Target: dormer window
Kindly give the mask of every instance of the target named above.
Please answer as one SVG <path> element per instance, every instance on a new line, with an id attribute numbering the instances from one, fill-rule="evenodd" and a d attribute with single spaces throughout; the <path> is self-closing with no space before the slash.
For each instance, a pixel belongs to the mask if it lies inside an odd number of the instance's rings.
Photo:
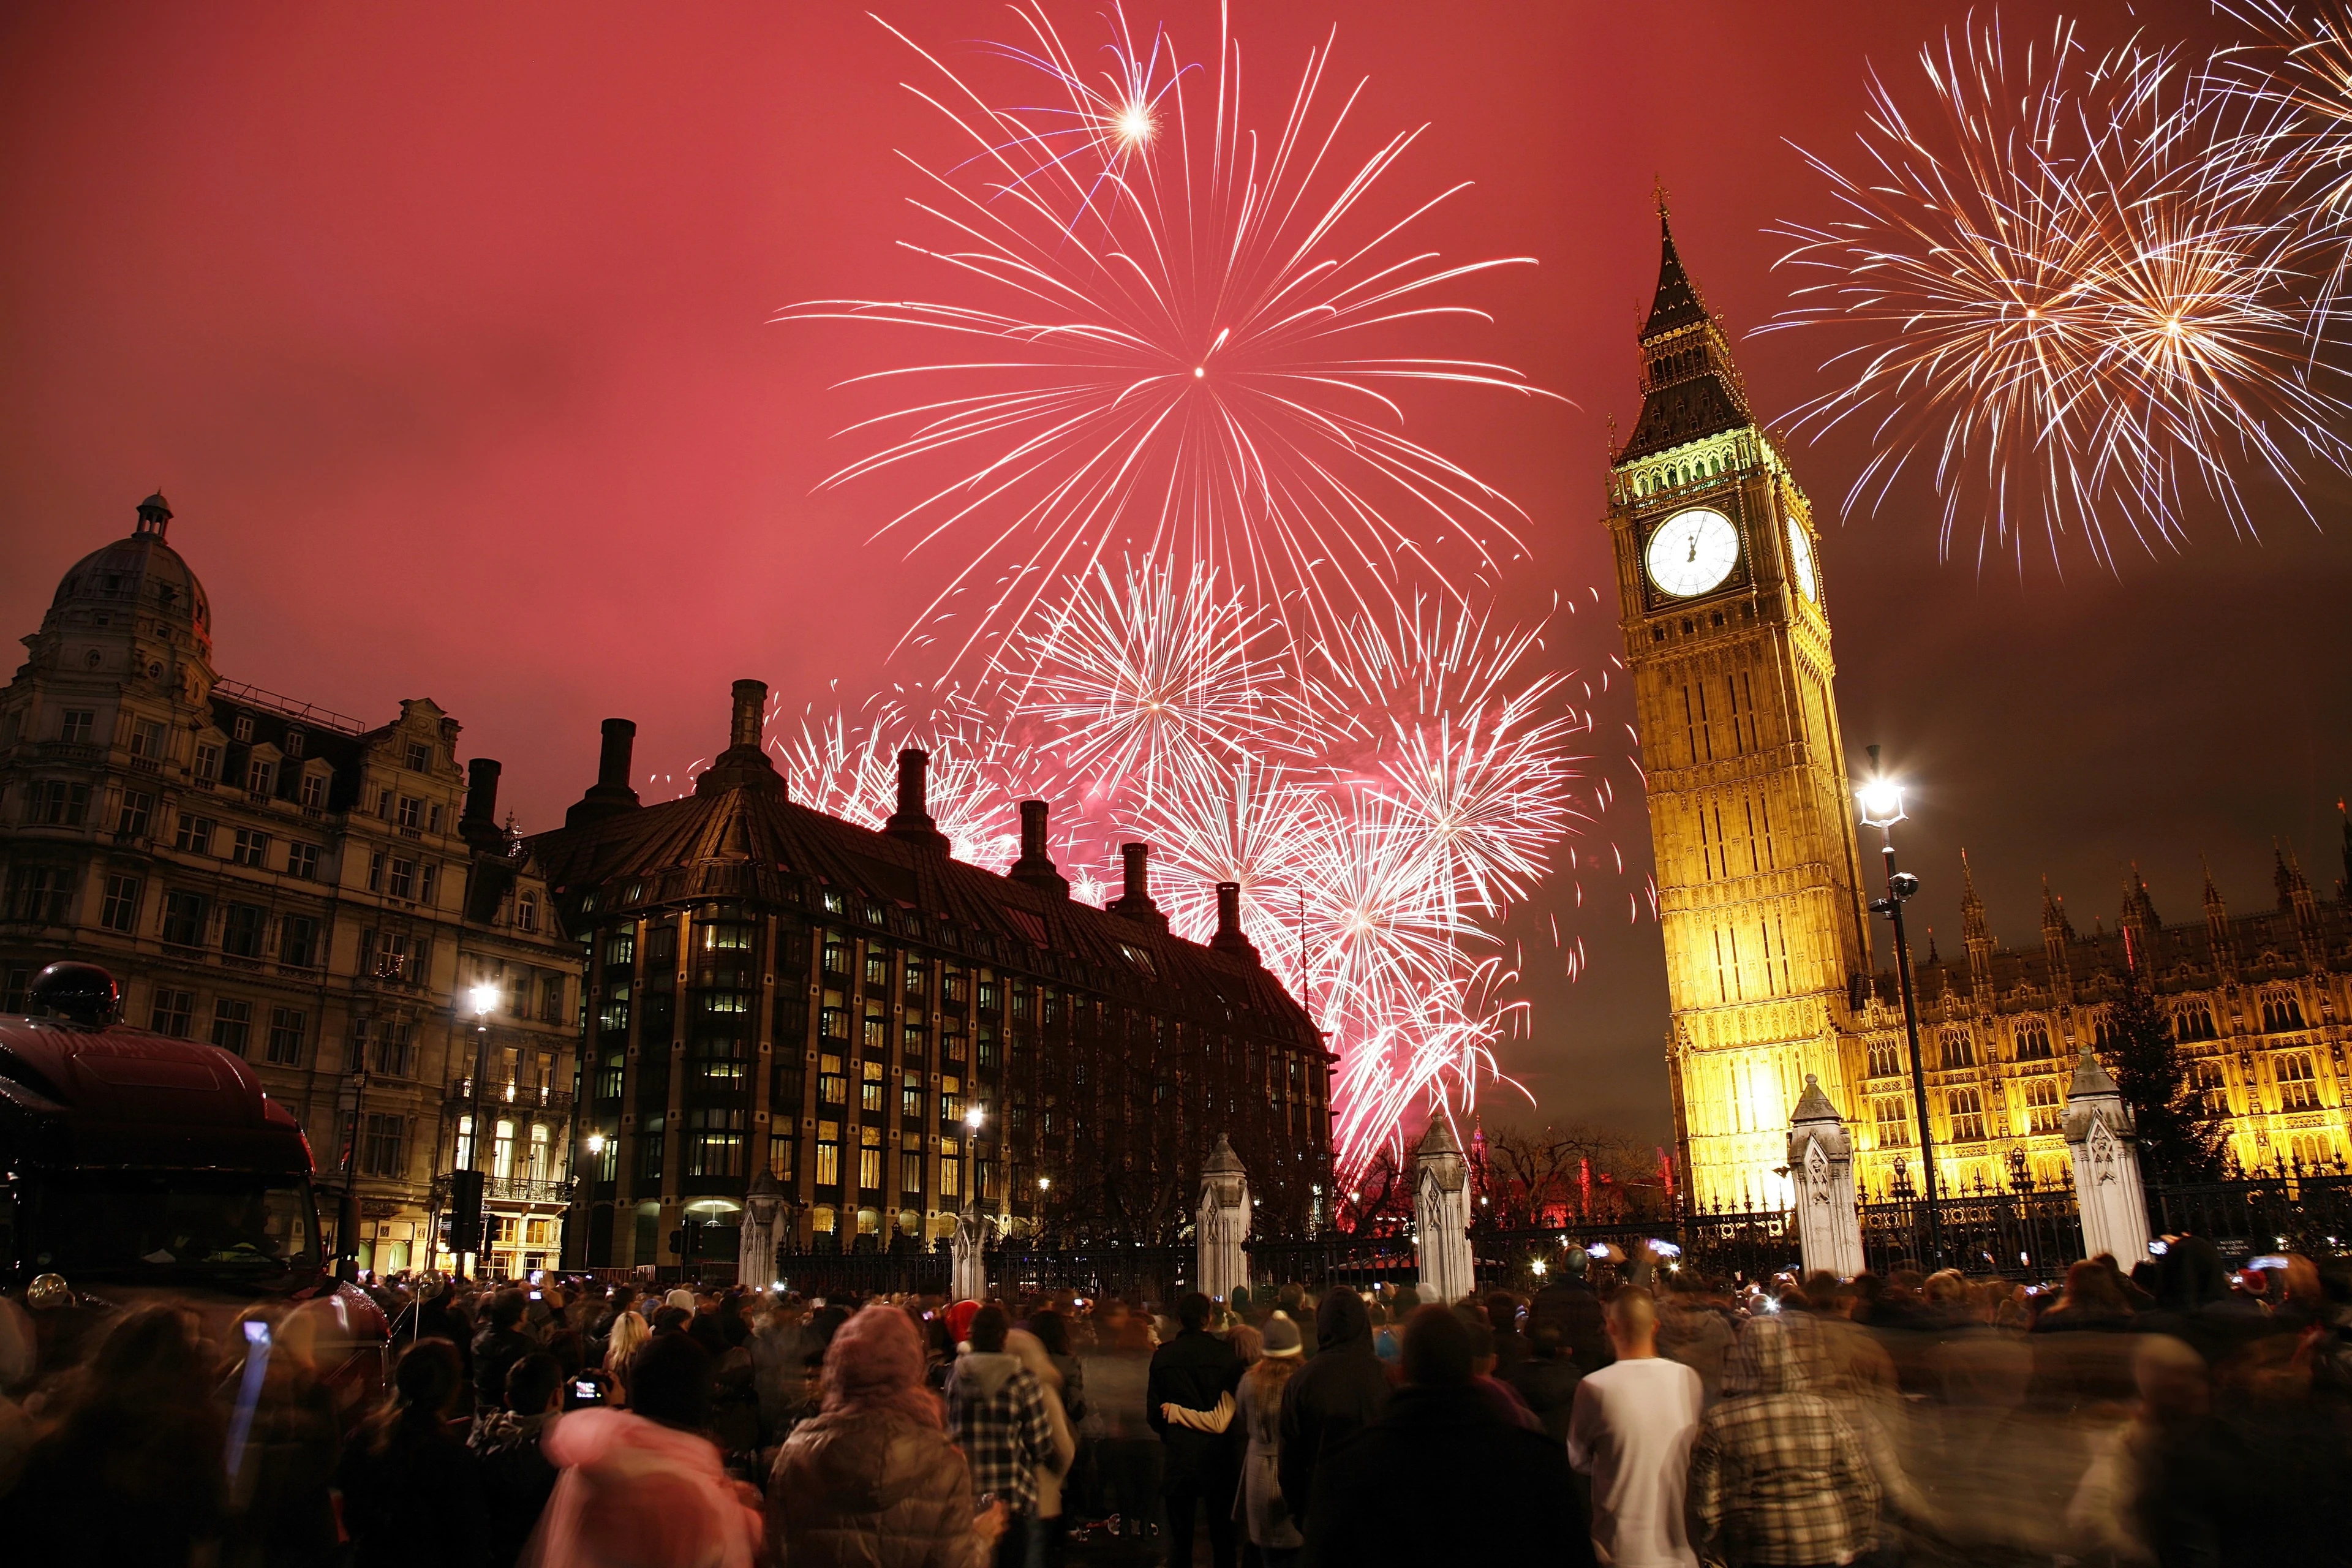
<path id="1" fill-rule="evenodd" d="M 268 795 L 273 792 L 276 780 L 276 763 L 265 759 L 256 758 L 249 762 L 246 785 L 247 790 L 255 795 Z"/>
<path id="2" fill-rule="evenodd" d="M 284 742 L 284 752 L 290 757 L 299 757 L 304 754 L 305 738 L 304 733 L 298 730 L 289 729 L 286 734 Z"/>
<path id="3" fill-rule="evenodd" d="M 422 773 L 429 771 L 431 761 L 431 747 L 425 742 L 412 741 L 407 743 L 405 754 L 406 765 L 409 770 Z"/>
<path id="4" fill-rule="evenodd" d="M 301 781 L 299 801 L 304 807 L 318 809 L 325 807 L 327 793 L 327 778 L 318 773 L 305 774 Z"/>
<path id="5" fill-rule="evenodd" d="M 250 742 L 254 737 L 254 726 L 252 718 L 248 715 L 238 715 L 233 721 L 232 739 L 238 742 Z"/>
<path id="6" fill-rule="evenodd" d="M 194 777 L 207 783 L 216 781 L 220 775 L 222 757 L 222 748 L 215 744 L 199 742 L 194 751 Z"/>

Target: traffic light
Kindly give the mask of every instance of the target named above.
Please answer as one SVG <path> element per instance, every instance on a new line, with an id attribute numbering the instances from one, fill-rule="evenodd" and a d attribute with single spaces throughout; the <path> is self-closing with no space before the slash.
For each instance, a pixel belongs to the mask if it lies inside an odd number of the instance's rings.
<path id="1" fill-rule="evenodd" d="M 451 1173 L 448 1190 L 449 1250 L 456 1254 L 480 1253 L 483 1245 L 482 1204 L 485 1182 L 484 1173 L 474 1170 L 461 1170 Z"/>

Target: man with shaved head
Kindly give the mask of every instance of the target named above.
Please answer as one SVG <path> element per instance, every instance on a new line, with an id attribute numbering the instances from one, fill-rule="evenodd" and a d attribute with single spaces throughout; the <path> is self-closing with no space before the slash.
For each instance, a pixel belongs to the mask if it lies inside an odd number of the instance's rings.
<path id="1" fill-rule="evenodd" d="M 1616 1360 L 1584 1377 L 1578 1386 L 1569 1427 L 1568 1450 L 1574 1468 L 1591 1476 L 1593 1542 L 1597 1562 L 1621 1568 L 1693 1568 L 1696 1562 L 1684 1522 L 1685 1482 L 1691 1448 L 1705 1406 L 1702 1381 L 1687 1365 L 1657 1355 L 1657 1311 L 1650 1290 L 1628 1284 L 1612 1292 L 1606 1304 L 1603 1326 Z"/>

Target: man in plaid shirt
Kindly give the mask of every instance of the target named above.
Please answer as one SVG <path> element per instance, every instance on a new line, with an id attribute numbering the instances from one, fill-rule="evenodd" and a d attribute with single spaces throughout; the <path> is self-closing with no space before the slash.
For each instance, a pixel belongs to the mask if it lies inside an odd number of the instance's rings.
<path id="1" fill-rule="evenodd" d="M 1027 1534 L 1036 1526 L 1035 1469 L 1054 1462 L 1053 1432 L 1044 1391 L 1037 1380 L 1005 1346 L 1011 1321 L 1002 1307 L 990 1304 L 972 1316 L 969 1330 L 971 1349 L 958 1359 L 949 1390 L 950 1418 L 970 1467 L 974 1497 L 992 1495 L 1007 1509 L 1007 1526 L 997 1545 L 995 1562 L 1001 1565 L 1020 1565 L 1025 1561 Z"/>
<path id="2" fill-rule="evenodd" d="M 1829 1398 L 1815 1391 L 1817 1368 L 1809 1363 L 1803 1338 L 1779 1318 L 1759 1317 L 1746 1323 L 1726 1361 L 1725 1399 L 1706 1413 L 1691 1458 L 1686 1495 L 1691 1542 L 1704 1561 L 1748 1568 L 1800 1568 L 1852 1563 L 1872 1547 L 1881 1490 L 1860 1438 Z"/>

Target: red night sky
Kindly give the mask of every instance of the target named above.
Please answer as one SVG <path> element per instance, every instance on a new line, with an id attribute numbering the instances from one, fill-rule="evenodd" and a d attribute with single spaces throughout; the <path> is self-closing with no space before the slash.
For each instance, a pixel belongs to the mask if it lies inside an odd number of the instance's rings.
<path id="1" fill-rule="evenodd" d="M 720 743 L 730 679 L 756 675 L 799 705 L 929 672 L 881 660 L 956 559 L 861 543 L 900 491 L 889 478 L 820 496 L 849 407 L 830 384 L 906 350 L 877 332 L 767 324 L 776 307 L 814 296 L 938 296 L 948 285 L 900 249 L 913 181 L 894 150 L 941 153 L 940 124 L 899 86 L 922 68 L 857 5 L 136 5 L 86 1 L 0 18 L 0 626 L 29 632 L 67 564 L 130 527 L 134 501 L 160 484 L 178 512 L 172 534 L 211 591 L 222 673 L 380 723 L 401 698 L 431 695 L 466 724 L 463 750 L 506 760 L 506 804 L 538 829 L 591 781 L 599 718 L 637 719 L 639 767 L 686 764 Z M 1956 938 L 1958 847 L 1969 847 L 1998 937 L 2032 942 L 2043 871 L 2089 925 L 2136 858 L 2168 918 L 2194 913 L 2200 851 L 2239 906 L 2267 902 L 2272 837 L 2291 839 L 2318 882 L 2337 877 L 2336 798 L 2352 786 L 2352 572 L 2340 483 L 2318 502 L 2325 535 L 2261 491 L 2262 544 L 2209 527 L 2184 555 L 2052 575 L 1941 562 L 1918 498 L 1837 523 L 1855 451 L 1828 443 L 1793 456 L 1830 528 L 1824 556 L 1848 741 L 1882 742 L 1919 781 L 1908 863 L 1927 878 L 1924 918 Z M 1504 607 L 1522 615 L 1611 582 L 1601 513 L 1606 416 L 1635 412 L 1633 332 L 1657 264 L 1651 180 L 1665 180 L 1685 258 L 1737 337 L 1786 303 L 1768 226 L 1828 211 L 1790 142 L 1841 154 L 1859 125 L 1867 63 L 1908 86 L 1920 44 L 1965 10 L 1877 3 L 1618 5 L 1234 3 L 1234 21 L 1265 110 L 1337 19 L 1336 76 L 1370 79 L 1358 112 L 1365 133 L 1430 123 L 1398 180 L 1401 196 L 1473 178 L 1435 232 L 1447 254 L 1541 258 L 1465 291 L 1497 319 L 1469 342 L 1580 405 L 1455 395 L 1414 405 L 1412 433 L 1495 482 L 1529 511 L 1537 559 Z M 1664 975 L 1654 928 L 1625 918 L 1649 850 L 1616 688 L 1600 706 L 1595 760 L 1621 803 L 1592 826 L 1591 851 L 1622 845 L 1631 875 L 1590 878 L 1581 910 L 1559 878 L 1509 928 L 1525 943 L 1535 1032 L 1502 1052 L 1555 1116 L 1611 1118 L 1664 1137 Z M 1759 405 L 1779 411 L 1822 389 L 1815 346 L 1781 333 L 1740 343 Z M 999 5 L 903 0 L 883 14 L 948 54 L 1011 27 Z M 2091 4 L 2079 13 L 2088 41 L 2216 26 L 2204 5 Z M 1612 605 L 1556 628 L 1555 655 L 1597 671 L 1620 638 Z M 1167 22 L 1190 58 L 1214 54 L 1215 8 L 1190 0 L 1129 16 Z M 1593 970 L 1571 986 L 1549 942 L 1548 916 L 1585 937 Z M 1065 34 L 1092 41 L 1097 7 L 1063 5 Z"/>

